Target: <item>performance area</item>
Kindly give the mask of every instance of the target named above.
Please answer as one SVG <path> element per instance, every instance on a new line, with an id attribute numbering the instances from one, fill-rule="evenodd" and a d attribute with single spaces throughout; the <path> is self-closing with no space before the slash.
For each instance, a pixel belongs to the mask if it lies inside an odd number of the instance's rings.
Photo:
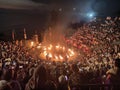
<path id="1" fill-rule="evenodd" d="M 35 42 L 37 41 L 32 41 L 28 44 L 31 44 L 26 46 L 30 46 L 27 48 L 32 48 L 32 51 L 30 51 L 35 53 L 36 51 L 36 56 L 40 58 L 41 59 L 51 61 L 62 61 L 60 62 L 66 61 L 70 61 L 76 59 L 78 55 L 77 52 L 76 50 L 75 52 L 75 47 L 74 49 L 71 45 L 71 47 L 67 45 L 65 40 L 64 38 L 66 37 L 63 37 L 62 32 L 61 34 L 58 30 L 60 29 L 54 28 L 55 29 L 50 28 L 45 32 L 43 40 L 41 43 Z M 38 41 L 39 40 L 35 39 L 36 40 Z"/>

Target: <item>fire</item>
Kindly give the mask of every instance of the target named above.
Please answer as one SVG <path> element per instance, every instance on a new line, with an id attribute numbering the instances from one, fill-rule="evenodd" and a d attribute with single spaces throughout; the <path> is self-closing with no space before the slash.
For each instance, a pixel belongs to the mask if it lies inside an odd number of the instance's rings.
<path id="1" fill-rule="evenodd" d="M 49 57 L 52 58 L 52 54 L 50 53 L 49 52 Z"/>
<path id="2" fill-rule="evenodd" d="M 38 47 L 42 48 L 43 52 L 42 50 L 40 58 L 43 58 L 47 60 L 47 59 L 57 61 L 71 60 L 75 57 L 76 57 L 76 55 L 73 49 L 68 48 L 59 44 L 55 45 L 49 44 L 51 45 L 45 45 L 47 46 L 43 45 L 42 45 Z"/>
<path id="3" fill-rule="evenodd" d="M 58 56 L 55 55 L 55 59 L 58 60 Z"/>
<path id="4" fill-rule="evenodd" d="M 66 54 L 67 58 L 71 57 L 67 54 L 67 56 Z"/>
<path id="5" fill-rule="evenodd" d="M 42 46 L 37 46 L 37 49 L 40 49 L 41 47 Z"/>
<path id="6" fill-rule="evenodd" d="M 52 45 L 51 43 L 48 48 L 48 50 L 51 50 L 53 46 Z"/>
<path id="7" fill-rule="evenodd" d="M 43 50 L 46 51 L 48 49 L 45 47 L 43 47 Z"/>
<path id="8" fill-rule="evenodd" d="M 64 50 L 62 51 L 65 51 L 65 47 L 61 48 Z"/>
<path id="9" fill-rule="evenodd" d="M 57 44 L 56 49 L 59 49 L 61 47 L 58 45 Z"/>
<path id="10" fill-rule="evenodd" d="M 62 61 L 63 59 L 63 58 L 60 54 L 59 57 Z"/>
<path id="11" fill-rule="evenodd" d="M 31 47 L 34 46 L 34 42 L 32 40 L 31 43 Z"/>
<path id="12" fill-rule="evenodd" d="M 47 52 L 46 51 L 43 52 L 44 54 L 45 57 L 47 54 Z"/>

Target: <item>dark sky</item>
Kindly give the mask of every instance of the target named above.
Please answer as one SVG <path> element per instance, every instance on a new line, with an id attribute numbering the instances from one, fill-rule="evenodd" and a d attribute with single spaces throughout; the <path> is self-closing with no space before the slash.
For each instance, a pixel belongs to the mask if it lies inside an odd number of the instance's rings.
<path id="1" fill-rule="evenodd" d="M 20 30 L 24 28 L 25 27 L 28 29 L 34 30 L 38 30 L 39 29 L 43 26 L 44 27 L 47 20 L 49 14 L 48 13 L 53 10 L 57 10 L 61 12 L 62 14 L 66 14 L 68 15 L 65 17 L 64 17 L 65 15 L 62 16 L 61 18 L 65 19 L 63 18 L 69 17 L 70 20 L 72 18 L 68 16 L 75 15 L 74 17 L 80 17 L 80 15 L 85 15 L 88 13 L 93 12 L 98 16 L 111 16 L 120 15 L 120 0 L 0 0 L 0 32 L 1 32 L 14 29 Z M 80 20 L 78 18 L 76 19 Z"/>
<path id="2" fill-rule="evenodd" d="M 43 12 L 48 12 L 54 9 L 55 10 L 61 11 L 62 14 L 66 14 L 67 13 L 69 17 L 70 15 L 75 13 L 77 17 L 80 17 L 80 15 L 84 15 L 84 17 L 87 13 L 91 13 L 92 12 L 96 14 L 98 16 L 111 15 L 115 16 L 114 15 L 120 14 L 120 0 L 0 0 L 0 27 L 1 27 L 5 25 L 5 27 L 8 23 L 10 27 L 10 25 L 14 25 L 14 23 L 23 24 L 28 22 L 27 18 L 29 19 L 34 19 L 35 16 L 36 18 L 36 14 L 40 13 L 37 15 L 38 19 L 41 13 L 44 14 Z M 25 22 L 22 22 L 23 19 L 23 21 L 26 19 L 26 21 Z M 32 18 L 28 16 L 31 16 L 31 14 L 32 14 Z"/>

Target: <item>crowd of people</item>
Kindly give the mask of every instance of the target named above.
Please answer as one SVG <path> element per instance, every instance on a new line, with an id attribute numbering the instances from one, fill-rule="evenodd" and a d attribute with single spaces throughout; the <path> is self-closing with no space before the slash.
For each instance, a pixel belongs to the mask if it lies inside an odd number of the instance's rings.
<path id="1" fill-rule="evenodd" d="M 81 89 L 81 88 L 76 86 L 78 86 L 84 84 L 119 84 L 120 82 L 120 76 L 119 78 L 120 72 L 120 59 L 118 59 L 120 55 L 120 20 L 118 17 L 114 18 L 108 17 L 105 19 L 97 19 L 88 23 L 83 26 L 78 28 L 77 32 L 75 33 L 70 37 L 66 40 L 67 44 L 72 46 L 78 49 L 80 55 L 76 60 L 59 62 L 43 60 L 39 58 L 34 58 L 29 49 L 29 48 L 19 44 L 11 42 L 8 42 L 0 41 L 0 90 L 88 90 L 88 88 Z M 108 90 L 110 89 L 104 88 Z"/>

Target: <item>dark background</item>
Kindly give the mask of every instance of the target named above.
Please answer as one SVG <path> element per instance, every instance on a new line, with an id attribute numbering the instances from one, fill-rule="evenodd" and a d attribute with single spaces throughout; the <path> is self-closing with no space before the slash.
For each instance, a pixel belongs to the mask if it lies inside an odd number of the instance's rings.
<path id="1" fill-rule="evenodd" d="M 17 3 L 17 1 L 21 1 L 20 0 L 16 0 L 16 2 L 14 2 L 14 0 L 11 0 L 11 3 L 7 3 L 7 0 L 1 0 L 0 3 L 0 40 L 11 40 L 11 33 L 13 29 L 15 31 L 15 35 L 18 40 L 23 39 L 23 29 L 26 28 L 26 31 L 29 39 L 36 31 L 38 33 L 41 38 L 43 34 L 46 29 L 52 22 L 52 21 L 56 21 L 56 18 L 63 19 L 65 15 L 64 14 L 68 15 L 68 16 L 72 15 L 72 17 L 80 17 L 79 12 L 80 13 L 86 13 L 90 11 L 94 11 L 95 12 L 97 17 L 101 17 L 112 16 L 112 17 L 119 16 L 120 14 L 120 0 L 21 0 L 23 1 L 22 3 L 20 2 Z M 62 12 L 61 10 L 60 12 L 62 15 L 58 17 L 59 16 L 55 16 L 60 13 L 59 12 L 58 12 L 61 7 Z M 53 10 L 57 11 L 57 14 L 52 12 Z M 76 8 L 76 11 L 73 11 L 73 8 Z M 78 19 L 81 20 L 80 18 Z M 24 4 L 25 2 L 25 6 Z M 42 3 L 42 7 L 41 5 Z M 75 12 L 75 16 L 74 14 Z M 69 19 L 71 19 L 70 17 Z"/>

